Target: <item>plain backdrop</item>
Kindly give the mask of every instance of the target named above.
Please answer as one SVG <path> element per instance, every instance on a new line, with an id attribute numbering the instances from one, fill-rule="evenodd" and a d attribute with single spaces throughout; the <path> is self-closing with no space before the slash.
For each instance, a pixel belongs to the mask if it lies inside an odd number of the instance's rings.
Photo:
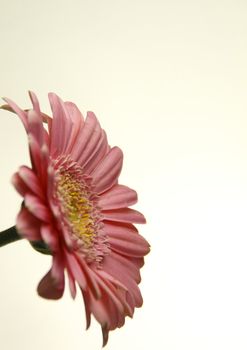
<path id="1" fill-rule="evenodd" d="M 41 102 L 43 111 L 50 113 L 47 97 L 49 91 L 57 92 L 62 99 L 74 101 L 85 114 L 88 109 L 94 111 L 108 135 L 110 144 L 120 146 L 124 152 L 124 166 L 120 182 L 136 189 L 139 195 L 139 202 L 135 207 L 147 216 L 147 225 L 139 227 L 141 233 L 150 241 L 152 248 L 142 272 L 143 307 L 137 310 L 133 320 L 128 319 L 124 327 L 111 333 L 107 350 L 144 350 L 154 348 L 169 350 L 214 350 L 247 349 L 247 122 L 247 2 L 243 0 L 162 0 L 72 0 L 68 1 L 0 0 L 0 95 L 10 97 L 25 109 L 30 106 L 27 94 L 28 89 L 35 91 Z M 4 350 L 23 349 L 27 350 L 56 349 L 65 350 L 100 349 L 102 343 L 100 327 L 95 321 L 86 333 L 83 303 L 79 295 L 73 302 L 67 290 L 62 300 L 53 302 L 41 299 L 36 292 L 36 285 L 50 267 L 50 258 L 33 251 L 27 242 L 21 241 L 0 249 L 0 348 Z M 20 165 L 29 164 L 26 135 L 18 118 L 5 111 L 0 111 L 0 136 L 1 170 L 0 177 L 1 211 L 0 230 L 14 225 L 21 201 L 9 181 Z"/>

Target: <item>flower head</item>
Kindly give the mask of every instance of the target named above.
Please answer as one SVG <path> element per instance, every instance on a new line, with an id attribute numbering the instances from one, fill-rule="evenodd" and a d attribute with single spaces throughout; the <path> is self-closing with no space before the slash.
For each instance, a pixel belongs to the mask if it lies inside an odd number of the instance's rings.
<path id="1" fill-rule="evenodd" d="M 22 165 L 13 176 L 12 181 L 16 189 L 23 197 L 24 203 L 17 217 L 16 225 L 18 232 L 32 243 L 42 241 L 48 246 L 53 258 L 51 269 L 38 284 L 38 292 L 40 296 L 50 299 L 58 299 L 63 296 L 64 288 L 65 272 L 68 277 L 70 292 L 74 299 L 76 295 L 76 284 L 81 290 L 85 305 L 85 310 L 88 329 L 92 313 L 101 326 L 103 333 L 103 346 L 107 343 L 109 331 L 122 326 L 126 316 L 132 317 L 135 307 L 142 306 L 142 298 L 138 285 L 140 281 L 140 270 L 144 262 L 143 258 L 149 251 L 149 244 L 138 232 L 133 223 L 145 223 L 145 218 L 141 213 L 128 207 L 137 202 L 137 195 L 135 191 L 117 182 L 122 167 L 123 153 L 118 147 L 110 147 L 105 133 L 94 114 L 88 111 L 85 121 L 76 105 L 70 102 L 64 102 L 54 93 L 48 94 L 53 116 L 52 118 L 41 112 L 38 100 L 34 93 L 29 92 L 33 108 L 29 110 L 22 110 L 12 100 L 6 99 L 7 104 L 5 108 L 17 113 L 27 131 L 31 161 L 31 168 Z"/>

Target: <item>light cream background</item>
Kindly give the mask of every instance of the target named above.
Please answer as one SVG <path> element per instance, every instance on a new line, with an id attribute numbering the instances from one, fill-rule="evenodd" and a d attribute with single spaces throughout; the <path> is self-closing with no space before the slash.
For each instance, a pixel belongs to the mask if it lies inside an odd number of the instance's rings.
<path id="1" fill-rule="evenodd" d="M 121 350 L 126 349 L 142 350 L 155 348 L 170 350 L 247 349 L 247 102 L 247 4 L 245 0 L 219 1 L 154 0 L 96 1 L 74 0 L 68 1 L 0 0 L 1 53 L 0 58 L 0 94 L 11 98 L 24 107 L 28 107 L 27 89 L 33 89 L 40 98 L 44 111 L 49 112 L 47 93 L 53 90 L 64 99 L 75 101 L 84 113 L 88 110 L 94 110 L 108 134 L 110 144 L 121 146 L 126 157 L 120 181 L 138 190 L 140 203 L 135 207 L 144 212 L 149 223 L 139 231 L 151 242 L 152 249 L 142 273 L 143 308 L 136 311 L 134 319 L 127 321 L 124 328 L 111 333 L 107 349 Z M 80 296 L 73 302 L 67 291 L 62 301 L 52 302 L 40 299 L 36 293 L 36 285 L 50 266 L 50 258 L 35 253 L 25 241 L 0 249 L 0 348 L 4 350 L 23 349 L 27 350 L 56 349 L 64 350 L 101 349 L 101 329 L 94 321 L 90 330 L 86 333 L 83 304 Z M 0 177 L 1 211 L 0 230 L 13 224 L 21 202 L 10 183 L 10 178 L 19 166 L 29 162 L 25 133 L 19 120 L 11 114 L 1 111 L 0 147 L 1 151 L 1 173 Z"/>

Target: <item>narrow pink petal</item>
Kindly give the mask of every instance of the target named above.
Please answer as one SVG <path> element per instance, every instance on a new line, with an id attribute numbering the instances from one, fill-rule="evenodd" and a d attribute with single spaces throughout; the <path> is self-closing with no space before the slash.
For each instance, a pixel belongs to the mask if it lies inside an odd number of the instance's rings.
<path id="1" fill-rule="evenodd" d="M 149 253 L 150 250 L 149 245 L 145 239 L 140 235 L 139 234 L 131 235 L 127 235 L 123 233 L 121 236 L 112 234 L 113 235 L 109 235 L 109 242 L 111 246 L 112 249 L 118 252 L 127 256 L 136 257 L 140 257 L 144 256 Z"/>
<path id="2" fill-rule="evenodd" d="M 41 189 L 39 181 L 36 174 L 35 175 L 34 171 L 26 166 L 21 166 L 19 169 L 19 175 L 22 180 L 29 189 L 30 192 L 32 192 L 41 198 L 44 199 L 44 194 Z"/>
<path id="3" fill-rule="evenodd" d="M 66 252 L 66 255 L 67 267 L 75 280 L 77 281 L 82 290 L 86 290 L 87 288 L 87 283 L 86 278 L 84 272 L 82 268 L 73 254 Z"/>
<path id="4" fill-rule="evenodd" d="M 76 161 L 83 167 L 83 163 L 78 160 L 83 159 L 83 155 L 87 145 L 90 140 L 95 132 L 95 130 L 97 127 L 99 128 L 97 119 L 94 114 L 89 112 L 87 115 L 85 122 L 82 129 L 77 138 L 77 142 L 74 147 L 71 154 L 72 158 Z"/>
<path id="5" fill-rule="evenodd" d="M 16 173 L 12 175 L 11 181 L 13 185 L 19 194 L 24 197 L 29 191 L 30 193 L 30 189 L 22 179 L 19 174 L 20 173 Z"/>
<path id="6" fill-rule="evenodd" d="M 123 159 L 123 154 L 121 150 L 117 147 L 113 147 L 110 151 L 97 167 L 92 173 L 91 175 L 93 178 L 93 184 L 96 192 L 100 194 L 108 190 L 114 185 L 117 183 L 118 177 L 121 171 Z"/>
<path id="7" fill-rule="evenodd" d="M 83 166 L 85 173 L 90 175 L 98 165 L 105 157 L 110 150 L 110 146 L 108 144 L 107 138 L 106 134 L 104 130 L 102 130 L 101 140 L 99 142 L 97 147 L 92 155 Z"/>
<path id="8" fill-rule="evenodd" d="M 99 286 L 97 282 L 94 274 L 91 269 L 84 260 L 85 259 L 80 259 L 80 262 L 83 269 L 85 273 L 87 280 L 88 285 L 91 291 L 96 299 L 100 299 L 101 297 L 101 292 Z M 78 258 L 79 260 L 79 257 Z"/>
<path id="9" fill-rule="evenodd" d="M 27 113 L 23 110 L 14 102 L 10 99 L 6 98 L 3 98 L 4 101 L 8 103 L 8 104 L 14 112 L 18 115 L 22 122 L 27 132 L 28 125 L 27 118 Z"/>
<path id="10" fill-rule="evenodd" d="M 69 285 L 71 296 L 74 300 L 76 296 L 76 286 L 74 278 L 70 272 L 71 271 L 67 270 L 68 279 L 69 283 Z"/>
<path id="11" fill-rule="evenodd" d="M 122 265 L 119 261 L 115 259 L 110 255 L 106 257 L 105 256 L 104 262 L 102 267 L 104 271 L 105 271 L 117 279 L 124 285 L 125 285 L 128 290 L 128 292 L 133 299 L 134 303 L 134 306 L 139 307 L 142 305 L 142 297 L 136 281 L 132 278 L 130 273 L 129 273 L 124 269 L 124 265 Z"/>
<path id="12" fill-rule="evenodd" d="M 72 150 L 75 145 L 76 144 L 78 135 L 84 124 L 84 120 L 83 116 L 78 108 L 74 103 L 70 102 L 65 102 L 64 105 L 66 109 L 68 115 L 70 119 L 72 124 L 72 128 L 71 133 L 69 136 L 69 141 L 68 139 L 66 151 L 67 154 L 72 153 Z"/>
<path id="13" fill-rule="evenodd" d="M 42 297 L 48 299 L 53 299 L 55 300 L 61 298 L 64 292 L 65 283 L 64 272 L 64 264 L 63 259 L 61 255 L 55 254 L 53 257 L 53 261 L 51 270 L 46 274 L 40 282 L 38 286 L 38 294 Z"/>
<path id="14" fill-rule="evenodd" d="M 121 301 L 118 297 L 118 296 L 113 290 L 106 279 L 102 278 L 102 276 L 95 271 L 94 274 L 95 277 L 98 283 L 102 290 L 104 290 L 110 298 L 114 303 L 117 308 L 117 309 L 120 314 L 124 313 L 124 306 L 121 302 Z"/>
<path id="15" fill-rule="evenodd" d="M 38 197 L 30 194 L 26 194 L 28 195 L 25 195 L 25 204 L 28 209 L 33 215 L 39 219 L 44 222 L 50 223 L 51 218 L 50 213 L 48 209 L 41 201 Z"/>
<path id="16" fill-rule="evenodd" d="M 92 295 L 90 295 L 90 299 L 89 303 L 90 307 L 90 310 L 98 322 L 104 327 L 109 329 L 109 327 L 111 323 L 111 315 L 109 314 L 105 300 L 103 298 L 98 300 L 94 299 Z"/>
<path id="17" fill-rule="evenodd" d="M 114 221 L 118 222 L 135 223 L 142 224 L 146 223 L 145 217 L 139 212 L 133 209 L 127 208 L 121 208 L 123 209 L 109 210 L 104 210 L 102 211 L 103 217 L 106 220 Z"/>
<path id="18" fill-rule="evenodd" d="M 28 134 L 31 134 L 36 141 L 40 148 L 43 146 L 44 140 L 44 131 L 42 119 L 41 115 L 39 115 L 36 111 L 32 110 L 29 110 L 28 113 Z"/>
<path id="19" fill-rule="evenodd" d="M 110 191 L 105 192 L 100 196 L 99 201 L 99 205 L 103 210 L 114 209 L 125 208 L 134 204 L 137 202 L 137 192 L 123 185 L 116 185 L 109 190 Z"/>
<path id="20" fill-rule="evenodd" d="M 67 116 L 67 111 L 63 102 L 57 95 L 53 93 L 49 93 L 49 98 L 51 107 L 53 114 L 52 126 L 51 133 L 51 154 L 53 158 L 57 157 L 61 154 L 63 154 L 67 146 L 67 143 L 71 134 L 72 127 L 72 123 Z"/>
<path id="21" fill-rule="evenodd" d="M 63 255 L 62 255 L 60 251 L 59 253 L 54 253 L 53 257 L 52 268 L 51 270 L 52 276 L 55 280 L 60 289 L 64 288 L 64 281 L 65 283 L 64 275 L 65 263 Z"/>
<path id="22" fill-rule="evenodd" d="M 39 295 L 44 298 L 49 299 L 55 300 L 60 299 L 63 295 L 64 291 L 64 287 L 62 288 L 58 285 L 57 284 L 52 275 L 51 270 L 43 277 L 43 278 L 40 282 L 37 289 Z"/>
<path id="23" fill-rule="evenodd" d="M 91 322 L 91 310 L 90 306 L 91 300 L 89 294 L 89 292 L 81 290 L 84 301 L 85 310 L 86 318 L 86 328 L 87 330 L 90 326 Z"/>
<path id="24" fill-rule="evenodd" d="M 93 116 L 90 119 L 95 118 L 96 122 L 93 131 L 90 136 L 89 130 L 87 130 L 87 132 L 83 137 L 83 130 L 86 130 L 86 126 L 82 131 L 81 138 L 84 142 L 82 143 L 85 145 L 81 145 L 82 149 L 82 151 L 77 161 L 83 167 L 92 157 L 97 150 L 100 144 L 102 134 L 102 130 L 100 125 L 97 119 L 91 111 L 90 115 L 88 111 L 86 122 L 87 124 L 87 120 L 88 118 L 89 120 L 91 114 Z M 89 136 L 88 140 L 85 138 Z"/>
<path id="25" fill-rule="evenodd" d="M 42 170 L 43 166 L 42 162 L 41 149 L 37 141 L 33 136 L 32 134 L 29 134 L 29 139 L 28 137 L 30 153 L 31 161 L 33 167 L 36 173 L 39 174 L 40 177 L 42 177 Z"/>
<path id="26" fill-rule="evenodd" d="M 22 208 L 17 216 L 16 225 L 17 229 L 20 234 L 27 239 L 31 241 L 37 241 L 41 240 L 40 229 L 40 221 L 29 212 L 27 208 L 23 207 Z"/>
<path id="27" fill-rule="evenodd" d="M 41 235 L 42 239 L 48 246 L 51 250 L 53 252 L 58 251 L 59 247 L 58 237 L 57 233 L 53 228 L 51 225 L 42 225 L 41 228 Z"/>
<path id="28" fill-rule="evenodd" d="M 56 300 L 61 298 L 63 294 L 64 290 L 65 289 L 59 289 L 56 284 L 51 274 L 51 271 L 49 271 L 42 279 L 39 284 L 37 290 L 39 295 L 44 298 Z"/>
<path id="29" fill-rule="evenodd" d="M 118 273 L 122 273 L 127 274 L 132 278 L 136 281 L 134 282 L 140 283 L 141 279 L 140 270 L 140 268 L 137 262 L 135 261 L 137 258 L 128 257 L 118 253 L 113 250 L 112 249 L 110 260 L 111 262 L 108 261 L 108 264 L 113 263 L 114 260 L 115 269 L 118 269 Z M 109 257 L 105 258 L 108 259 Z"/>
<path id="30" fill-rule="evenodd" d="M 29 96 L 31 100 L 33 107 L 33 108 L 39 116 L 40 114 L 41 116 L 41 112 L 39 102 L 37 97 L 35 93 L 31 91 L 29 91 Z"/>

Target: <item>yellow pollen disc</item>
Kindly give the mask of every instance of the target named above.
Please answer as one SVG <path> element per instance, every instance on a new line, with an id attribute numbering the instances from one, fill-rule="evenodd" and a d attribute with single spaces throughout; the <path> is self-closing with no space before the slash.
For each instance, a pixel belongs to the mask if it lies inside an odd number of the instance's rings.
<path id="1" fill-rule="evenodd" d="M 83 241 L 85 247 L 89 248 L 92 244 L 95 233 L 94 224 L 95 224 L 93 216 L 93 206 L 88 197 L 89 196 L 84 185 L 70 174 L 68 173 L 60 173 L 57 184 L 57 193 L 60 200 L 61 208 L 64 215 L 72 231 L 77 237 Z"/>

